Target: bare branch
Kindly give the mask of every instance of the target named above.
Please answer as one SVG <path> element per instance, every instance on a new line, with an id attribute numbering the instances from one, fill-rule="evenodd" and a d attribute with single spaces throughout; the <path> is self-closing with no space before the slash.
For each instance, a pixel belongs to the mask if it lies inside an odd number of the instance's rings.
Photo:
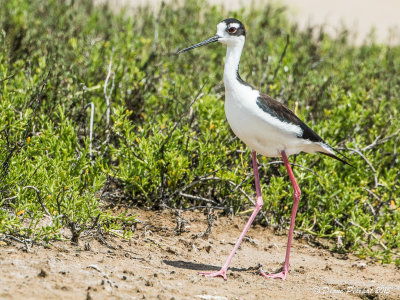
<path id="1" fill-rule="evenodd" d="M 383 244 L 383 242 L 371 232 L 367 232 L 367 230 L 358 224 L 355 223 L 351 221 L 349 221 L 349 224 L 355 226 L 363 231 L 365 235 L 370 236 L 371 236 L 376 240 L 377 240 L 382 247 L 386 250 L 387 250 L 387 246 Z"/>
<path id="2" fill-rule="evenodd" d="M 8 201 L 16 199 L 18 196 L 11 196 L 13 197 L 5 198 L 4 201 Z"/>
<path id="3" fill-rule="evenodd" d="M 380 139 L 380 136 L 379 136 L 375 139 L 373 143 L 367 146 L 360 150 L 363 152 L 367 150 L 369 150 L 381 144 L 385 143 L 391 139 L 392 138 L 396 136 L 400 133 L 400 129 L 399 128 L 396 132 L 384 138 Z"/>
<path id="4" fill-rule="evenodd" d="M 41 192 L 34 186 L 26 186 L 22 188 L 24 189 L 28 189 L 28 188 L 32 189 L 36 192 L 38 199 L 39 202 L 41 206 L 45 213 L 49 216 L 51 216 L 51 215 L 48 211 L 43 202 L 41 196 Z"/>
<path id="5" fill-rule="evenodd" d="M 200 196 L 196 196 L 180 192 L 179 195 L 186 198 L 202 201 L 207 203 L 211 203 L 215 205 L 216 205 L 218 204 L 214 201 Z"/>
<path id="6" fill-rule="evenodd" d="M 373 196 L 374 198 L 380 202 L 382 202 L 381 198 L 378 197 L 375 193 L 368 189 L 363 187 L 362 189 L 363 189 Z"/>
<path id="7" fill-rule="evenodd" d="M 15 72 L 14 74 L 8 76 L 2 79 L 0 79 L 0 83 L 1 83 L 8 80 L 9 79 L 13 78 L 15 76 Z"/>
<path id="8" fill-rule="evenodd" d="M 175 191 L 171 196 L 169 200 L 170 201 L 171 201 L 173 196 L 182 192 L 195 185 L 200 182 L 210 180 L 214 180 L 218 177 L 210 177 L 210 175 L 218 171 L 220 169 L 216 170 L 215 170 L 211 173 L 209 173 L 201 177 L 196 180 L 193 181 L 181 188 Z"/>
<path id="9" fill-rule="evenodd" d="M 28 242 L 32 243 L 32 240 L 30 239 L 25 239 L 25 238 L 22 240 L 12 235 L 5 234 L 4 236 L 7 238 L 15 241 L 25 245 L 26 246 L 27 246 L 26 243 Z"/>
<path id="10" fill-rule="evenodd" d="M 112 61 L 114 50 L 113 48 L 111 55 L 109 64 L 108 69 L 108 74 L 107 74 L 104 86 L 104 89 L 103 89 L 106 102 L 106 107 L 107 105 L 106 112 L 106 126 L 108 129 L 110 122 L 110 108 L 111 96 L 114 88 L 115 78 L 115 72 L 112 72 Z M 113 76 L 111 88 L 109 92 L 108 94 L 107 92 L 108 82 L 112 74 L 112 76 Z"/>
<path id="11" fill-rule="evenodd" d="M 346 149 L 354 152 L 358 154 L 368 165 L 373 172 L 374 176 L 375 185 L 376 189 L 380 184 L 379 184 L 376 170 L 368 159 L 362 154 L 360 150 L 351 148 L 348 148 Z"/>

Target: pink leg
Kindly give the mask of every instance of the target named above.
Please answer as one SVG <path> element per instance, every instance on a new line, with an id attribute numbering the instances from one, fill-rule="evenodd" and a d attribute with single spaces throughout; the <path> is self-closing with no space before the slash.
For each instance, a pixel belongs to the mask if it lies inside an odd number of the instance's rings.
<path id="1" fill-rule="evenodd" d="M 289 259 L 292 239 L 293 235 L 294 225 L 296 215 L 300 196 L 301 196 L 301 192 L 299 187 L 296 181 L 289 163 L 286 153 L 282 150 L 281 154 L 288 172 L 289 177 L 291 181 L 294 191 L 293 197 L 294 199 L 292 211 L 291 218 L 289 233 L 287 246 L 284 266 L 282 271 L 278 273 L 274 274 L 266 274 L 261 271 L 261 275 L 267 278 L 279 278 L 285 280 L 289 270 Z"/>
<path id="2" fill-rule="evenodd" d="M 255 179 L 255 183 L 257 195 L 257 198 L 255 208 L 253 212 L 244 229 L 236 243 L 227 260 L 223 267 L 217 272 L 203 272 L 198 274 L 210 277 L 216 277 L 220 276 L 227 280 L 226 275 L 228 268 L 233 257 L 235 253 L 242 241 L 245 235 L 259 211 L 263 207 L 263 202 L 261 192 L 260 182 L 259 178 L 257 162 L 256 153 L 255 151 L 252 151 L 252 160 Z"/>

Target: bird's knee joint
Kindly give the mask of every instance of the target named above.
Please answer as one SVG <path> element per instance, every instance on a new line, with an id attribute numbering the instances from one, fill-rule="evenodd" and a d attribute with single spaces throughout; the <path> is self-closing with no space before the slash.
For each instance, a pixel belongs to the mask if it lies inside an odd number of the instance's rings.
<path id="1" fill-rule="evenodd" d="M 260 210 L 262 208 L 263 204 L 263 200 L 260 196 L 260 198 L 257 198 L 255 208 L 256 206 L 256 209 Z"/>

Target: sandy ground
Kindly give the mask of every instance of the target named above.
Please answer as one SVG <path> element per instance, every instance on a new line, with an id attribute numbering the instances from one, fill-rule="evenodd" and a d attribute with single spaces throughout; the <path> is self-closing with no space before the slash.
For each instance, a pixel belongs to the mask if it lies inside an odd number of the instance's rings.
<path id="1" fill-rule="evenodd" d="M 185 212 L 181 215 L 186 221 L 182 235 L 176 235 L 176 216 L 167 211 L 161 212 L 140 211 L 136 213 L 142 222 L 138 226 L 134 238 L 130 241 L 108 238 L 101 243 L 92 237 L 81 240 L 78 246 L 59 242 L 50 249 L 35 246 L 28 251 L 20 250 L 26 248 L 20 244 L 0 247 L 0 299 L 202 299 L 214 300 L 231 299 L 400 299 L 400 271 L 393 265 L 381 265 L 371 261 L 359 259 L 353 256 L 333 253 L 299 238 L 295 239 L 292 250 L 291 270 L 286 280 L 266 279 L 257 274 L 260 268 L 267 272 L 277 271 L 282 265 L 287 238 L 286 233 L 279 236 L 267 229 L 259 226 L 252 227 L 232 262 L 227 281 L 220 278 L 206 278 L 198 275 L 199 271 L 216 270 L 223 264 L 247 219 L 245 216 L 232 219 L 221 217 L 214 222 L 212 233 L 209 237 L 196 237 L 207 229 L 207 217 L 201 212 Z"/>
<path id="2" fill-rule="evenodd" d="M 334 36 L 345 27 L 352 33 L 353 38 L 351 42 L 357 45 L 368 39 L 368 37 L 373 27 L 375 37 L 378 42 L 389 44 L 400 45 L 400 1 L 396 0 L 336 0 L 332 1 L 324 0 L 253 0 L 249 1 L 245 0 L 208 0 L 210 4 L 222 5 L 228 10 L 236 10 L 244 6 L 248 6 L 252 3 L 257 7 L 263 6 L 267 3 L 273 3 L 287 7 L 290 19 L 299 23 L 300 28 L 304 28 L 308 25 L 324 25 L 327 32 Z M 175 2 L 178 0 L 94 0 L 98 2 L 108 1 L 112 3 L 112 7 L 117 8 L 121 6 L 136 7 L 142 5 L 150 4 L 156 12 L 161 2 Z"/>

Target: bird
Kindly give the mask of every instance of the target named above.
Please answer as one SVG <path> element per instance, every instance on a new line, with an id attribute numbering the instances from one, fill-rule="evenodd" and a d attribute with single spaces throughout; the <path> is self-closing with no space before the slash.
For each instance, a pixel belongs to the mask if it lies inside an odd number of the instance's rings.
<path id="1" fill-rule="evenodd" d="M 293 203 L 284 265 L 280 272 L 272 274 L 267 274 L 261 271 L 261 275 L 267 278 L 276 278 L 285 280 L 289 271 L 289 261 L 294 227 L 301 191 L 298 185 L 287 157 L 301 152 L 312 153 L 321 153 L 351 166 L 343 154 L 328 144 L 289 109 L 281 103 L 269 96 L 264 94 L 242 79 L 239 74 L 239 64 L 246 37 L 246 29 L 242 22 L 234 18 L 229 18 L 220 22 L 217 26 L 217 31 L 215 35 L 201 42 L 176 52 L 178 54 L 215 42 L 225 44 L 227 48 L 226 53 L 223 77 L 225 89 L 225 102 L 224 106 L 226 118 L 234 134 L 251 149 L 252 165 L 255 179 L 256 195 L 256 201 L 254 210 L 228 258 L 219 271 L 215 272 L 202 272 L 198 274 L 209 277 L 221 277 L 227 281 L 227 271 L 235 253 L 259 211 L 263 205 L 257 161 L 257 153 L 267 157 L 282 157 L 286 169 L 293 188 Z M 336 156 L 340 154 L 342 158 Z"/>

